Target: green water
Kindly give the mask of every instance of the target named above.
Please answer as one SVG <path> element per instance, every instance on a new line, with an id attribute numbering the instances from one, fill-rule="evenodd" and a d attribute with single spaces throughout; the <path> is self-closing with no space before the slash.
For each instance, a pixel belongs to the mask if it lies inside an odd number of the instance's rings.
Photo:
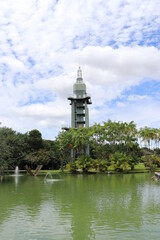
<path id="1" fill-rule="evenodd" d="M 152 182 L 150 174 L 137 174 L 133 175 L 130 174 L 126 175 L 61 175 L 53 176 L 54 181 L 44 181 L 44 177 L 37 177 L 21 176 L 17 177 L 11 176 L 7 177 L 4 182 L 0 184 L 0 240 L 58 240 L 67 239 L 80 240 L 95 239 L 99 240 L 114 239 L 147 239 L 151 240 L 160 238 L 160 183 Z"/>

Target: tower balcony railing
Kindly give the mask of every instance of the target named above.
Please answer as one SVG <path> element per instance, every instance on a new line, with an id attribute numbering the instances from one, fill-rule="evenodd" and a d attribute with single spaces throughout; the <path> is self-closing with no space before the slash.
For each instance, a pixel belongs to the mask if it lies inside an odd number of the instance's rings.
<path id="1" fill-rule="evenodd" d="M 78 95 L 74 94 L 70 94 L 69 96 L 68 94 L 68 98 L 69 100 L 74 99 L 83 99 L 88 98 L 89 99 L 92 97 L 88 94 Z"/>
<path id="2" fill-rule="evenodd" d="M 76 123 L 81 123 L 85 124 L 85 120 L 76 120 Z"/>
<path id="3" fill-rule="evenodd" d="M 66 124 L 62 124 L 61 127 L 62 130 L 69 130 L 70 128 L 70 126 Z"/>

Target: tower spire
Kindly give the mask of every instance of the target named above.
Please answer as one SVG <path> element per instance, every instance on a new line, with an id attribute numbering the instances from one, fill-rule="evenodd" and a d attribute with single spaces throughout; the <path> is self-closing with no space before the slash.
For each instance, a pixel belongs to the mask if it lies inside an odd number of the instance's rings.
<path id="1" fill-rule="evenodd" d="M 81 79 L 82 81 L 82 71 L 80 67 L 79 68 L 77 72 L 77 79 Z"/>

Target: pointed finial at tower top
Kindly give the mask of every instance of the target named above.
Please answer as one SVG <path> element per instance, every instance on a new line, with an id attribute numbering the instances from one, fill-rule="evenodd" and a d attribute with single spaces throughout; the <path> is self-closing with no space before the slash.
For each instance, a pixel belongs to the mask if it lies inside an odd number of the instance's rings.
<path id="1" fill-rule="evenodd" d="M 82 71 L 80 67 L 79 68 L 77 72 L 77 78 L 81 78 L 82 80 Z"/>

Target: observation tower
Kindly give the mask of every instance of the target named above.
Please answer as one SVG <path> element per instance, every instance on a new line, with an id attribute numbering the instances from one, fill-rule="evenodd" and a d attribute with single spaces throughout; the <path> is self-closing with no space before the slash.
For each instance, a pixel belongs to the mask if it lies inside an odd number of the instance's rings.
<path id="1" fill-rule="evenodd" d="M 72 128 L 89 127 L 89 115 L 88 104 L 92 104 L 91 99 L 91 98 L 86 92 L 86 86 L 84 82 L 83 83 L 82 72 L 80 66 L 77 72 L 77 77 L 76 82 L 73 86 L 73 95 L 68 97 L 68 100 L 70 100 L 71 110 L 71 126 Z"/>

